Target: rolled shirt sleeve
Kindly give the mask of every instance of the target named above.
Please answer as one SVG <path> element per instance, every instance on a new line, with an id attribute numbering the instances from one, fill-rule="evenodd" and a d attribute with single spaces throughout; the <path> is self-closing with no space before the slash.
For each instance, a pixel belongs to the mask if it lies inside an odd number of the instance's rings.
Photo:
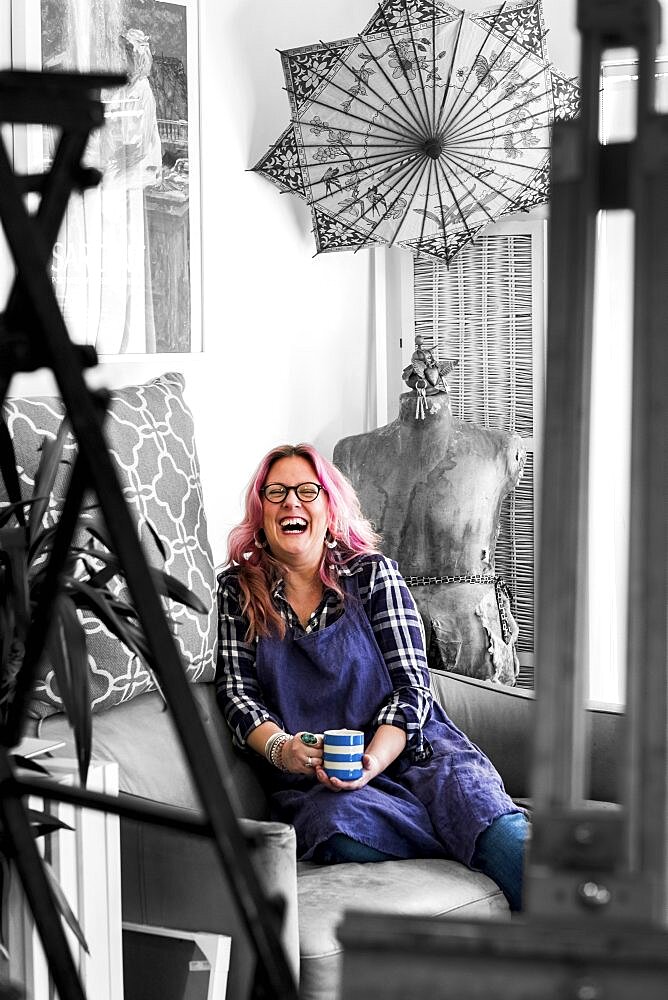
<path id="1" fill-rule="evenodd" d="M 364 584 L 360 580 L 360 595 L 365 603 L 375 637 L 388 669 L 394 690 L 392 695 L 378 711 L 375 721 L 377 725 L 386 724 L 398 726 L 406 731 L 408 747 L 419 753 L 424 748 L 422 731 L 432 705 L 422 620 L 409 590 L 394 561 L 382 556 L 369 560 L 368 594 L 364 595 Z"/>
<path id="2" fill-rule="evenodd" d="M 280 720 L 267 709 L 263 702 L 255 668 L 256 652 L 256 643 L 247 641 L 245 637 L 248 626 L 247 620 L 242 616 L 239 586 L 235 572 L 226 571 L 218 579 L 218 654 L 216 684 L 217 701 L 232 732 L 234 743 L 240 747 L 245 747 L 249 733 L 265 721 L 273 721 L 280 725 Z"/>

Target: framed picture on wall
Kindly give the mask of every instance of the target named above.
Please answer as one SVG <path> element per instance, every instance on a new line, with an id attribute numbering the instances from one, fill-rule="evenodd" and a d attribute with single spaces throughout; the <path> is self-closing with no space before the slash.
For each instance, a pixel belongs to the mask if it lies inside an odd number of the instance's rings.
<path id="1" fill-rule="evenodd" d="M 99 187 L 72 196 L 52 256 L 52 279 L 73 341 L 90 344 L 106 359 L 131 355 L 192 353 L 201 351 L 201 275 L 199 163 L 198 0 L 23 0 L 12 3 L 12 61 L 15 68 L 123 72 L 129 81 L 123 87 L 102 92 L 106 124 L 91 137 L 84 165 L 99 168 L 104 176 Z M 15 167 L 31 171 L 49 167 L 55 139 L 48 128 L 30 127 L 14 139 Z"/>

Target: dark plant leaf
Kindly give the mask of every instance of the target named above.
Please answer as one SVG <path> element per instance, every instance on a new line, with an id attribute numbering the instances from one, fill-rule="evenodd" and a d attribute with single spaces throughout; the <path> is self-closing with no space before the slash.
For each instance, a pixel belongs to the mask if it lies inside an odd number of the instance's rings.
<path id="1" fill-rule="evenodd" d="M 44 859 L 40 859 L 55 898 L 57 906 L 62 916 L 87 953 L 89 949 L 81 928 L 65 896 L 51 867 Z M 11 847 L 0 835 L 0 897 L 2 901 L 2 914 L 7 913 L 7 909 L 9 896 L 10 876 L 9 858 L 11 854 Z M 0 942 L 0 952 L 8 961 L 10 957 L 7 952 L 4 938 Z M 22 1000 L 24 994 L 18 993 L 7 994 L 7 1000 Z M 55 821 L 60 828 L 71 830 L 73 829 L 61 821 Z M 28 818 L 32 822 L 35 814 L 35 810 L 27 810 Z M 5 994 L 0 992 L 0 997 L 4 1000 Z M 50 821 L 55 817 L 48 817 Z M 53 825 L 52 829 L 59 828 Z"/>
<path id="2" fill-rule="evenodd" d="M 13 654 L 12 647 L 15 641 L 15 636 L 16 622 L 14 605 L 11 594 L 11 590 L 9 586 L 4 586 L 0 595 L 0 627 L 3 643 L 2 641 L 3 653 L 2 660 L 3 680 L 6 673 L 10 668 L 9 661 Z"/>
<path id="3" fill-rule="evenodd" d="M 31 507 L 29 515 L 29 536 L 31 544 L 40 530 L 53 490 L 58 470 L 62 460 L 64 443 L 68 433 L 68 420 L 62 419 L 55 439 L 42 439 L 41 454 L 35 478 L 35 485 L 34 492 L 39 498 Z"/>
<path id="4" fill-rule="evenodd" d="M 0 659 L 0 727 L 5 725 L 15 693 L 16 679 L 23 661 L 22 651 L 17 642 L 15 631 L 15 616 L 9 587 L 2 587 L 3 580 L 0 576 L 0 636 L 1 640 Z"/>
<path id="5" fill-rule="evenodd" d="M 124 624 L 125 632 L 131 640 L 132 644 L 128 644 L 129 648 L 145 662 L 149 667 L 152 660 L 152 653 L 142 625 L 135 619 L 126 618 Z"/>
<path id="6" fill-rule="evenodd" d="M 116 560 L 110 553 L 77 548 L 70 551 L 79 557 L 78 558 L 88 574 L 87 584 L 97 589 L 104 589 L 107 585 L 118 573 Z M 90 560 L 97 560 L 105 564 L 101 569 L 94 565 Z M 72 579 L 79 579 L 78 575 Z"/>
<path id="7" fill-rule="evenodd" d="M 152 567 L 148 568 L 158 593 L 186 606 L 200 614 L 206 614 L 208 610 L 198 596 L 189 590 L 187 586 L 174 577 L 162 570 Z M 113 575 L 122 574 L 122 567 L 119 558 L 111 553 L 106 553 L 104 559 L 107 564 L 108 570 L 115 568 Z M 97 558 L 97 551 L 93 556 Z"/>
<path id="8" fill-rule="evenodd" d="M 37 566 L 28 566 L 28 575 L 29 587 L 33 603 L 35 605 L 40 596 L 41 590 L 46 578 L 48 564 L 47 560 L 41 560 Z"/>
<path id="9" fill-rule="evenodd" d="M 40 448 L 41 454 L 35 477 L 35 493 L 52 494 L 60 465 L 72 466 L 72 462 L 64 456 L 64 450 L 65 443 L 70 433 L 70 424 L 66 415 L 60 422 L 55 438 L 43 438 Z M 41 490 L 36 487 L 43 486 Z"/>
<path id="10" fill-rule="evenodd" d="M 30 617 L 30 598 L 25 530 L 21 527 L 9 527 L 0 528 L 0 546 L 9 565 L 11 591 L 16 618 L 16 628 L 23 640 Z"/>
<path id="11" fill-rule="evenodd" d="M 110 632 L 122 641 L 137 655 L 142 655 L 141 651 L 135 646 L 133 635 L 128 628 L 128 622 L 117 615 L 108 598 L 108 592 L 97 590 L 84 581 L 78 580 L 70 580 L 68 586 L 69 597 L 77 608 L 88 610 L 100 619 Z"/>
<path id="12" fill-rule="evenodd" d="M 120 561 L 117 555 L 108 550 L 99 550 L 95 548 L 90 548 L 86 550 L 87 557 L 94 559 L 98 559 L 106 565 L 114 570 L 114 575 L 120 574 L 122 570 Z"/>
<path id="13" fill-rule="evenodd" d="M 12 518 L 16 516 L 20 523 L 25 524 L 25 509 L 26 505 L 30 501 L 21 501 L 17 503 L 11 503 L 1 509 L 0 514 L 0 527 L 2 527 L 10 522 Z M 18 513 L 21 508 L 22 516 Z"/>
<path id="14" fill-rule="evenodd" d="M 141 627 L 133 624 L 128 624 L 128 628 L 130 629 L 134 636 L 137 647 L 141 650 L 140 656 L 153 681 L 162 700 L 166 705 L 166 699 L 161 686 L 160 681 L 155 668 L 155 661 L 152 652 Z"/>
<path id="15" fill-rule="evenodd" d="M 47 811 L 26 808 L 25 813 L 30 826 L 31 833 L 34 839 L 62 830 L 73 832 L 75 828 Z M 0 858 L 13 858 L 15 848 L 4 835 L 4 832 L 0 832 Z"/>
<path id="16" fill-rule="evenodd" d="M 138 622 L 138 617 L 136 609 L 131 605 L 118 596 L 112 595 L 109 599 L 109 604 L 117 614 L 125 619 L 130 620 L 134 622 Z"/>
<path id="17" fill-rule="evenodd" d="M 70 595 L 77 608 L 89 611 L 93 614 L 137 656 L 141 659 L 148 669 L 161 696 L 165 700 L 154 666 L 154 659 L 143 629 L 136 619 L 136 612 L 133 607 L 120 601 L 108 591 L 97 591 L 87 583 L 79 580 L 75 580 L 71 582 L 72 589 Z"/>
<path id="18" fill-rule="evenodd" d="M 144 521 L 144 523 L 148 529 L 152 537 L 156 547 L 162 559 L 163 566 L 167 557 L 167 549 L 165 548 L 165 544 L 155 528 L 150 521 Z"/>
<path id="19" fill-rule="evenodd" d="M 99 549 L 94 549 L 90 547 L 72 546 L 69 551 L 72 563 L 70 574 L 72 581 L 81 579 L 80 574 L 74 572 L 78 559 L 89 575 L 85 582 L 97 589 L 104 589 L 111 580 L 119 574 L 119 563 L 117 558 L 109 552 Z M 95 563 L 103 564 L 102 569 Z"/>
<path id="20" fill-rule="evenodd" d="M 60 593 L 56 598 L 53 610 L 53 620 L 48 639 L 48 646 L 59 690 L 68 719 L 74 732 L 80 778 L 85 787 L 91 757 L 92 729 L 90 698 L 90 684 L 86 637 L 74 603 L 70 596 Z"/>
<path id="21" fill-rule="evenodd" d="M 90 954 L 88 945 L 82 930 L 76 917 L 72 910 L 66 897 L 50 865 L 45 861 L 43 861 L 44 868 L 50 883 L 57 904 L 63 918 L 87 954 Z"/>
<path id="22" fill-rule="evenodd" d="M 16 514 L 20 524 L 25 525 L 25 518 L 21 504 L 22 496 L 13 441 L 4 417 L 0 415 L 0 471 L 10 503 L 17 505 Z"/>
<path id="23" fill-rule="evenodd" d="M 9 892 L 11 883 L 10 872 L 10 866 L 8 858 L 2 849 L 2 838 L 0 834 L 0 911 L 3 915 L 8 913 Z M 0 923 L 0 953 L 7 962 L 11 959 L 5 945 L 5 930 L 4 925 L 6 921 L 2 920 Z"/>
<path id="24" fill-rule="evenodd" d="M 54 827 L 50 824 L 35 822 L 30 824 L 31 833 L 36 840 L 41 837 L 45 837 L 54 832 Z"/>
<path id="25" fill-rule="evenodd" d="M 44 766 L 37 761 L 31 758 L 28 758 L 18 754 L 11 754 L 10 759 L 16 768 L 17 767 L 43 774 L 49 776 L 49 771 Z"/>
<path id="26" fill-rule="evenodd" d="M 47 836 L 57 830 L 62 829 L 73 831 L 74 828 L 50 815 L 45 813 L 41 820 L 37 814 L 30 821 L 31 831 L 35 839 L 43 836 Z"/>
<path id="27" fill-rule="evenodd" d="M 126 643 L 131 650 L 137 655 L 151 668 L 152 654 L 147 640 L 142 627 L 134 622 L 126 620 L 124 630 L 126 634 L 131 641 Z"/>
<path id="28" fill-rule="evenodd" d="M 153 525 L 150 521 L 146 520 L 143 523 L 145 524 L 153 538 L 155 543 L 164 563 L 167 557 L 167 553 L 162 539 Z"/>
<path id="29" fill-rule="evenodd" d="M 42 809 L 26 808 L 25 813 L 28 820 L 31 826 L 38 825 L 47 827 L 51 830 L 65 829 L 70 831 L 74 830 L 74 827 L 60 819 L 56 816 Z"/>
<path id="30" fill-rule="evenodd" d="M 83 560 L 89 560 L 91 559 L 106 563 L 111 560 L 116 560 L 116 557 L 109 552 L 105 550 L 95 548 L 88 544 L 83 546 L 77 545 L 71 545 L 70 552 Z"/>
<path id="31" fill-rule="evenodd" d="M 29 557 L 32 564 L 44 553 L 50 549 L 54 537 L 57 530 L 57 522 L 44 528 L 37 535 L 33 535 L 29 551 Z"/>
<path id="32" fill-rule="evenodd" d="M 86 562 L 86 567 L 89 573 L 89 577 L 88 584 L 95 589 L 104 589 L 117 574 L 113 566 L 108 565 L 97 571 Z"/>
<path id="33" fill-rule="evenodd" d="M 173 600 L 183 604 L 200 614 L 206 614 L 208 609 L 197 595 L 192 592 L 182 583 L 174 577 L 160 570 L 151 570 L 151 572 L 159 592 L 165 593 Z"/>
<path id="34" fill-rule="evenodd" d="M 88 532 L 109 551 L 113 550 L 113 545 L 110 537 L 98 521 L 99 523 L 93 524 L 86 522 L 85 527 Z"/>

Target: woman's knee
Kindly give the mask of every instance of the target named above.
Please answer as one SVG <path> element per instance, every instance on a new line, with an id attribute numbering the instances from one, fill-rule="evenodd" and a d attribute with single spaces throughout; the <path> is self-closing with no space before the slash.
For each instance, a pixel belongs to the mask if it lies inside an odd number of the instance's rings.
<path id="1" fill-rule="evenodd" d="M 320 864 L 355 863 L 365 863 L 392 860 L 391 856 L 358 841 L 345 834 L 339 833 L 332 835 L 328 840 L 318 846 L 314 855 L 314 860 Z"/>
<path id="2" fill-rule="evenodd" d="M 529 829 L 529 824 L 525 814 L 521 812 L 515 812 L 498 816 L 480 835 L 476 843 L 476 849 L 481 848 L 487 852 L 521 850 L 523 852 Z"/>
<path id="3" fill-rule="evenodd" d="M 503 815 L 494 820 L 478 837 L 472 861 L 472 867 L 485 873 L 499 885 L 508 900 L 511 910 L 520 910 L 522 905 L 523 872 L 526 843 L 530 827 L 525 815 L 518 812 Z"/>

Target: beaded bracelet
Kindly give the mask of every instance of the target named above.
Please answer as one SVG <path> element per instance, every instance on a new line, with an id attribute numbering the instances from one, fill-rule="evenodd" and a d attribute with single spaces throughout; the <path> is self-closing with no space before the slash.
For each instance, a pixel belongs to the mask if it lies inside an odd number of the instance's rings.
<path id="1" fill-rule="evenodd" d="M 282 736 L 288 735 L 284 731 L 278 730 L 269 736 L 265 744 L 264 750 L 264 754 L 267 760 L 271 760 L 271 757 L 270 757 L 273 746 L 278 739 Z"/>
<path id="2" fill-rule="evenodd" d="M 269 759 L 271 764 L 281 770 L 286 772 L 287 768 L 283 762 L 283 750 L 286 744 L 294 738 L 289 734 L 281 733 L 271 746 Z"/>

